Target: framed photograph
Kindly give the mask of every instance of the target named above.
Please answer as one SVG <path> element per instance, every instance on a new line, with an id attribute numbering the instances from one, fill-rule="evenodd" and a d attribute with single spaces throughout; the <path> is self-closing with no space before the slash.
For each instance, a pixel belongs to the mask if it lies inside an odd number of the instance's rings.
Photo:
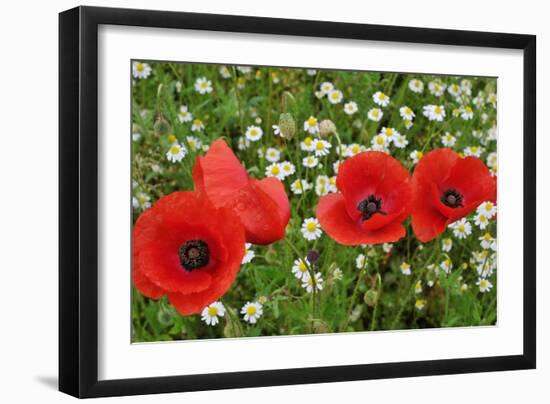
<path id="1" fill-rule="evenodd" d="M 59 389 L 78 398 L 523 369 L 535 368 L 535 65 L 536 39 L 530 35 L 493 33 L 172 12 L 79 7 L 60 13 L 60 332 Z"/>

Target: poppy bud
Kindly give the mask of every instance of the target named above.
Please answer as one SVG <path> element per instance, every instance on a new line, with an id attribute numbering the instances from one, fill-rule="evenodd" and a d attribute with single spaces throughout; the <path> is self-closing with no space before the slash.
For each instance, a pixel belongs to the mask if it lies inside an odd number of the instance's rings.
<path id="1" fill-rule="evenodd" d="M 296 123 L 293 117 L 290 113 L 282 113 L 279 119 L 279 123 L 280 135 L 285 139 L 289 140 L 293 138 L 296 132 Z"/>
<path id="2" fill-rule="evenodd" d="M 173 313 L 169 310 L 164 308 L 160 308 L 157 314 L 157 318 L 159 323 L 164 326 L 168 326 L 172 324 L 173 320 Z"/>
<path id="3" fill-rule="evenodd" d="M 364 303 L 371 307 L 375 305 L 377 303 L 378 297 L 378 293 L 377 291 L 373 289 L 369 289 L 364 295 Z"/>
<path id="4" fill-rule="evenodd" d="M 313 321 L 312 328 L 313 333 L 318 334 L 322 334 L 331 332 L 331 331 L 326 322 L 317 319 Z"/>
<path id="5" fill-rule="evenodd" d="M 320 253 L 316 250 L 310 250 L 307 254 L 307 258 L 308 262 L 312 264 L 312 265 L 316 265 L 320 257 Z"/>
<path id="6" fill-rule="evenodd" d="M 158 136 L 162 136 L 167 135 L 170 131 L 170 125 L 166 120 L 161 114 L 159 114 L 155 122 L 153 127 L 155 135 Z"/>
<path id="7" fill-rule="evenodd" d="M 323 139 L 324 138 L 328 137 L 332 135 L 336 132 L 336 127 L 334 123 L 330 120 L 326 119 L 326 120 L 321 121 L 319 125 L 320 135 Z"/>

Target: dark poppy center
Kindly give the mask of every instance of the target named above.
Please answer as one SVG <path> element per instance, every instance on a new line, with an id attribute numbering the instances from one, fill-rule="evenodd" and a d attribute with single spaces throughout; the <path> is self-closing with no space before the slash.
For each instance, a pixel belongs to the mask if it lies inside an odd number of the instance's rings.
<path id="1" fill-rule="evenodd" d="M 456 189 L 452 188 L 450 188 L 445 191 L 440 198 L 441 202 L 447 206 L 453 208 L 463 207 L 463 196 Z"/>
<path id="2" fill-rule="evenodd" d="M 188 240 L 185 244 L 179 247 L 178 253 L 181 265 L 185 270 L 190 271 L 206 266 L 209 262 L 209 253 L 208 244 L 201 240 Z"/>
<path id="3" fill-rule="evenodd" d="M 382 199 L 375 196 L 376 195 L 370 194 L 367 198 L 363 200 L 358 204 L 357 209 L 361 212 L 362 216 L 362 220 L 367 220 L 371 218 L 374 214 L 379 213 L 384 215 L 387 213 L 382 210 Z"/>

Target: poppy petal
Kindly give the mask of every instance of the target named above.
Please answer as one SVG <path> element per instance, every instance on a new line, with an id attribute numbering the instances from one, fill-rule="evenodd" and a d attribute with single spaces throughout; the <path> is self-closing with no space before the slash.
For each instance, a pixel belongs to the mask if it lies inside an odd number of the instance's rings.
<path id="1" fill-rule="evenodd" d="M 163 296 L 166 293 L 163 289 L 157 286 L 153 283 L 138 269 L 133 271 L 133 278 L 135 287 L 139 290 L 139 292 L 145 296 L 156 300 Z"/>
<path id="2" fill-rule="evenodd" d="M 211 144 L 207 154 L 204 156 L 197 157 L 192 173 L 195 186 L 197 191 L 206 193 L 214 205 L 220 206 L 238 190 L 248 184 L 248 174 L 228 145 L 221 138 Z"/>
<path id="3" fill-rule="evenodd" d="M 264 192 L 271 197 L 271 198 L 277 205 L 280 218 L 282 223 L 287 224 L 289 220 L 290 216 L 290 204 L 284 186 L 280 180 L 276 178 L 272 177 L 268 177 L 261 180 L 252 180 L 252 182 Z"/>
<path id="4" fill-rule="evenodd" d="M 245 229 L 246 235 L 246 240 L 251 243 L 263 245 L 272 243 L 283 238 L 287 221 L 281 220 L 281 215 L 287 215 L 282 208 L 281 210 L 278 204 L 254 182 L 250 182 L 248 185 L 240 189 L 228 202 L 228 207 L 232 208 L 238 215 Z M 262 187 L 265 187 L 265 183 Z"/>
<path id="5" fill-rule="evenodd" d="M 405 236 L 405 229 L 401 223 L 395 222 L 389 224 L 377 230 L 372 231 L 364 229 L 359 222 L 353 220 L 348 214 L 345 199 L 343 194 L 336 193 L 327 195 L 321 198 L 316 210 L 316 215 L 324 231 L 332 238 L 339 243 L 347 245 L 375 244 L 396 241 Z"/>

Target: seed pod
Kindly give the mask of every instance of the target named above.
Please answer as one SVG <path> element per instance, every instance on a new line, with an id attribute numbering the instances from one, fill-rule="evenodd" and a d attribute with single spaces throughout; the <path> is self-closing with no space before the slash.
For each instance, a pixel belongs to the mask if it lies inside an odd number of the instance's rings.
<path id="1" fill-rule="evenodd" d="M 283 113 L 280 115 L 279 122 L 280 136 L 285 139 L 289 140 L 293 138 L 296 132 L 296 123 L 293 117 L 290 113 Z"/>
<path id="2" fill-rule="evenodd" d="M 328 137 L 332 135 L 336 132 L 336 127 L 334 123 L 330 120 L 326 119 L 326 120 L 321 121 L 319 125 L 320 137 L 324 138 Z"/>
<path id="3" fill-rule="evenodd" d="M 285 112 L 293 111 L 296 105 L 296 101 L 293 95 L 288 91 L 284 91 L 282 95 L 281 104 L 282 111 Z"/>
<path id="4" fill-rule="evenodd" d="M 163 114 L 159 114 L 155 122 L 153 127 L 155 135 L 160 137 L 161 136 L 167 135 L 170 131 L 170 125 L 162 115 Z"/>
<path id="5" fill-rule="evenodd" d="M 318 334 L 322 334 L 331 332 L 331 331 L 327 323 L 321 320 L 315 319 L 312 325 L 312 329 L 313 333 Z"/>
<path id="6" fill-rule="evenodd" d="M 377 303 L 378 297 L 378 293 L 377 291 L 373 289 L 368 289 L 364 295 L 364 303 L 371 307 L 375 305 Z"/>

